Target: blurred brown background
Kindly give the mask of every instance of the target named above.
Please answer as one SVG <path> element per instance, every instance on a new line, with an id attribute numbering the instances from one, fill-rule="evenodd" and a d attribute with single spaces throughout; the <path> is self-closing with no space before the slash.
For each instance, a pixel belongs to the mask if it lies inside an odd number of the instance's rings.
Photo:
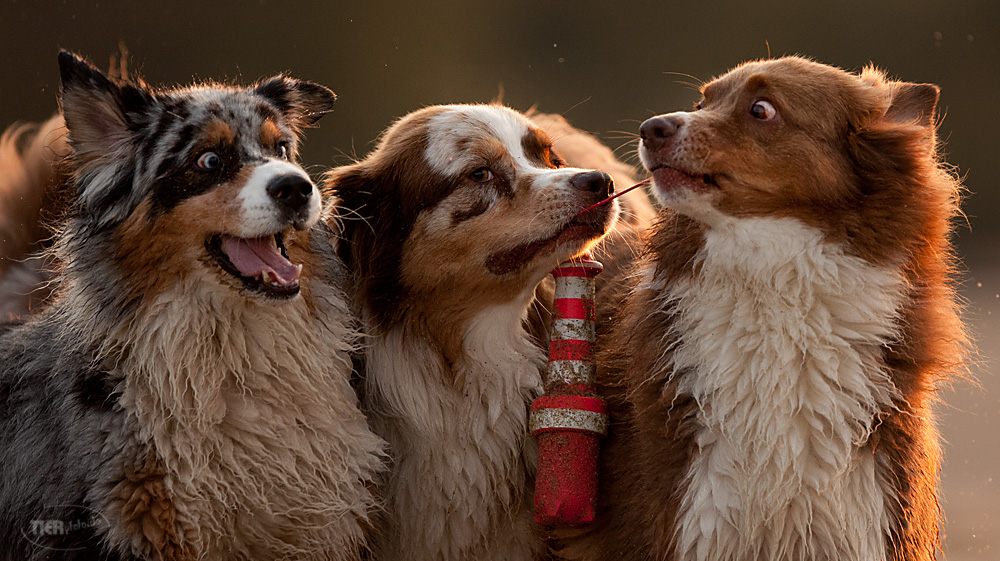
<path id="1" fill-rule="evenodd" d="M 130 69 L 157 85 L 209 79 L 251 81 L 282 71 L 329 85 L 340 95 L 336 110 L 309 134 L 302 159 L 319 170 L 365 154 L 380 131 L 396 117 L 427 104 L 490 101 L 501 91 L 507 105 L 560 113 L 616 148 L 647 116 L 690 107 L 699 96 L 683 83 L 709 79 L 743 60 L 771 55 L 801 54 L 854 71 L 872 62 L 902 79 L 941 85 L 942 134 L 948 159 L 966 178 L 968 224 L 959 228 L 959 248 L 967 270 L 961 289 L 980 350 L 974 370 L 981 387 L 963 381 L 944 394 L 939 414 L 947 442 L 944 475 L 947 558 L 954 561 L 1000 559 L 1000 476 L 1000 391 L 1000 382 L 993 376 L 1000 353 L 1000 145 L 1000 2 L 951 0 L 691 2 L 589 1 L 343 2 L 165 0 L 158 2 L 0 0 L 0 128 L 19 120 L 42 120 L 54 111 L 58 79 L 55 56 L 58 48 L 74 49 L 105 69 L 122 42 L 130 52 Z M 618 151 L 627 158 L 632 144 Z"/>

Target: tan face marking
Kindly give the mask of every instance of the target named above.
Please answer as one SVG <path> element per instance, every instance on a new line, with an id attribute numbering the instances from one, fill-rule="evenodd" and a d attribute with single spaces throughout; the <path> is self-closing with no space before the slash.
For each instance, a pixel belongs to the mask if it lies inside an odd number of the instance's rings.
<path id="1" fill-rule="evenodd" d="M 205 144 L 209 146 L 214 146 L 224 144 L 232 144 L 235 140 L 235 134 L 230 125 L 221 120 L 214 120 L 205 127 L 205 131 L 203 137 Z"/>
<path id="2" fill-rule="evenodd" d="M 275 147 L 281 139 L 281 134 L 275 123 L 269 119 L 264 122 L 260 128 L 259 135 L 261 145 L 267 147 Z"/>

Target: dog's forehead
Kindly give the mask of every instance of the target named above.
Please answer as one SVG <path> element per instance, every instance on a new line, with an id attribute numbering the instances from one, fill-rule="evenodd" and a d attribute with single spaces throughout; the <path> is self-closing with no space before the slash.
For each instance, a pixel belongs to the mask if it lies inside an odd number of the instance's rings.
<path id="1" fill-rule="evenodd" d="M 778 59 L 746 62 L 707 84 L 703 89 L 706 96 L 716 95 L 720 97 L 740 94 L 747 91 L 776 90 L 787 96 L 801 96 L 817 101 L 821 99 L 846 94 L 861 85 L 861 80 L 855 75 L 842 70 L 799 57 L 786 57 Z"/>
<path id="2" fill-rule="evenodd" d="M 740 95 L 749 90 L 758 90 L 774 83 L 776 79 L 780 81 L 782 74 L 789 70 L 773 64 L 780 61 L 747 62 L 735 68 L 723 75 L 710 81 L 702 88 L 702 92 L 706 99 L 726 99 Z"/>
<path id="3" fill-rule="evenodd" d="M 237 88 L 199 87 L 183 90 L 172 94 L 166 109 L 167 113 L 179 111 L 184 118 L 177 121 L 178 126 L 195 126 L 228 127 L 232 132 L 235 139 L 248 148 L 262 144 L 272 145 L 282 136 L 294 137 L 278 110 L 269 103 L 249 91 Z"/>
<path id="4" fill-rule="evenodd" d="M 427 122 L 427 146 L 425 152 L 426 160 L 434 170 L 447 175 L 455 175 L 461 173 L 471 157 L 477 153 L 477 148 L 481 149 L 487 146 L 505 151 L 516 162 L 527 162 L 523 147 L 524 139 L 536 130 L 527 119 L 511 110 L 501 106 L 446 106 Z"/>

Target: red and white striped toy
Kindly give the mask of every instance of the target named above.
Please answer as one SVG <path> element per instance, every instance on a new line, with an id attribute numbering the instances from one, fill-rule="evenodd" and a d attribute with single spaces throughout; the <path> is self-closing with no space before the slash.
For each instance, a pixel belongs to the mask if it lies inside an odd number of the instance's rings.
<path id="1" fill-rule="evenodd" d="M 556 282 L 549 365 L 545 381 L 545 394 L 532 403 L 529 424 L 530 433 L 538 439 L 538 464 L 535 494 L 535 519 L 538 524 L 550 526 L 578 526 L 594 520 L 597 491 L 597 464 L 599 439 L 607 433 L 608 419 L 606 403 L 596 393 L 596 367 L 594 354 L 595 332 L 595 278 L 603 269 L 602 264 L 585 255 L 580 258 L 564 262 L 552 272 Z"/>

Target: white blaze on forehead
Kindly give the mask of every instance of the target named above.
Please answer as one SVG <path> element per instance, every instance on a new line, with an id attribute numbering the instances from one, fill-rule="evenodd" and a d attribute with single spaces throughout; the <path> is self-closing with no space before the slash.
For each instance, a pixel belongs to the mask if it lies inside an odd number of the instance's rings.
<path id="1" fill-rule="evenodd" d="M 530 124 L 524 117 L 509 109 L 497 106 L 469 106 L 456 105 L 445 107 L 443 111 L 431 118 L 428 124 L 428 142 L 424 157 L 432 169 L 442 174 L 454 176 L 466 171 L 468 149 L 459 149 L 460 141 L 479 138 L 490 138 L 500 141 L 505 147 L 518 167 L 526 167 L 533 166 L 524 153 L 522 146 L 522 139 L 529 130 Z"/>
<path id="2" fill-rule="evenodd" d="M 274 200 L 267 192 L 268 185 L 277 178 L 290 175 L 300 177 L 312 183 L 308 175 L 298 166 L 286 161 L 273 159 L 256 168 L 240 192 L 238 199 L 241 203 L 242 219 L 242 237 L 251 237 L 272 234 L 288 226 L 283 220 L 279 209 Z M 320 196 L 317 188 L 313 185 L 309 203 L 307 225 L 312 225 L 318 219 L 320 210 Z"/>

